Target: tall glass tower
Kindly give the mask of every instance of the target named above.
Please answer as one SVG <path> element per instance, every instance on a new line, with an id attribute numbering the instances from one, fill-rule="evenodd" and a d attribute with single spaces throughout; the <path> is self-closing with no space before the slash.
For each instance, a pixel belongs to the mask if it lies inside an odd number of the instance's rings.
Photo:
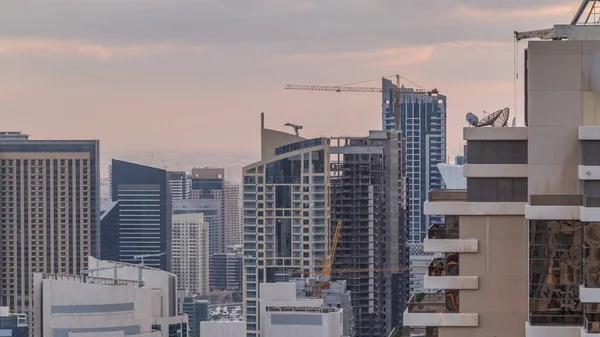
<path id="1" fill-rule="evenodd" d="M 423 215 L 423 204 L 427 199 L 429 189 L 444 189 L 444 183 L 438 168 L 438 163 L 446 163 L 446 97 L 442 95 L 431 96 L 420 93 L 416 93 L 414 89 L 401 87 L 400 103 L 401 119 L 400 127 L 402 132 L 406 167 L 406 175 L 408 182 L 408 237 L 411 265 L 416 266 L 426 266 L 431 259 L 431 255 L 423 252 L 422 243 L 427 234 L 427 228 L 432 223 L 440 223 L 444 219 L 440 216 Z M 397 86 L 391 81 L 383 78 L 382 89 L 382 130 L 391 130 L 396 128 L 394 121 L 394 110 Z M 424 270 L 420 269 L 411 270 L 411 292 L 424 292 L 423 285 Z"/>

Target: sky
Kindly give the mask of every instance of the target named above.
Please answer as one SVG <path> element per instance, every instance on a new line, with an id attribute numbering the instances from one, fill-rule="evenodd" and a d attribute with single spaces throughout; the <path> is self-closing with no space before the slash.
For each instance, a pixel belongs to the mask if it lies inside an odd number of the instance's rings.
<path id="1" fill-rule="evenodd" d="M 164 166 L 170 169 L 210 165 L 241 166 L 259 159 L 260 112 L 265 112 L 266 127 L 284 130 L 283 123 L 303 124 L 302 137 L 353 135 L 366 135 L 369 129 L 381 129 L 381 95 L 376 93 L 345 93 L 284 90 L 285 84 L 313 84 L 336 85 L 376 79 L 359 85 L 379 87 L 383 76 L 399 74 L 424 88 L 436 88 L 448 97 L 448 155 L 452 160 L 462 149 L 462 129 L 467 111 L 478 115 L 508 107 L 519 123 L 523 120 L 521 71 L 515 69 L 515 58 L 522 67 L 523 42 L 515 44 L 512 32 L 545 28 L 570 21 L 581 0 L 161 0 L 48 0 L 26 1 L 0 1 L 0 108 L 3 130 L 26 132 L 36 139 L 100 139 L 103 163 L 113 157 Z"/>

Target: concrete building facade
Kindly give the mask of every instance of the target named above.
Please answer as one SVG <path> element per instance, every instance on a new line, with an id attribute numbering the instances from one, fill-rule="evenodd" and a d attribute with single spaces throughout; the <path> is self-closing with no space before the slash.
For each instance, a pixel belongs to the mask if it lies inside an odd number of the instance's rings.
<path id="1" fill-rule="evenodd" d="M 100 247 L 99 194 L 99 142 L 94 140 L 88 141 L 30 140 L 27 135 L 17 132 L 2 132 L 0 136 L 0 213 L 2 224 L 2 232 L 0 236 L 0 301 L 3 306 L 8 306 L 12 312 L 28 313 L 31 308 L 31 273 L 76 273 L 87 267 L 87 257 L 92 254 L 99 254 Z"/>
<path id="2" fill-rule="evenodd" d="M 331 236 L 335 235 L 337 221 L 342 223 L 333 266 L 333 279 L 347 279 L 347 286 L 352 294 L 352 307 L 354 311 L 355 327 L 354 335 L 358 337 L 383 336 L 402 322 L 402 314 L 409 296 L 409 274 L 406 268 L 409 264 L 409 258 L 407 224 L 407 202 L 406 177 L 404 173 L 403 141 L 399 130 L 371 131 L 368 137 L 338 138 L 331 139 Z M 336 270 L 345 271 L 337 274 Z"/>
<path id="3" fill-rule="evenodd" d="M 468 189 L 461 191 L 432 191 L 425 206 L 426 213 L 447 215 L 445 225 L 432 224 L 424 244 L 425 250 L 445 253 L 445 257 L 431 262 L 425 281 L 426 288 L 445 289 L 444 294 L 414 294 L 404 315 L 405 325 L 429 327 L 427 332 L 442 337 L 475 336 L 588 337 L 600 335 L 600 286 L 597 280 L 597 235 L 600 218 L 599 186 L 600 174 L 600 99 L 594 88 L 594 59 L 600 49 L 600 41 L 529 41 L 527 52 L 526 127 L 498 128 L 464 128 L 464 137 L 467 142 L 469 158 L 464 170 Z M 590 26 L 591 30 L 598 31 L 598 26 Z"/>
<path id="4" fill-rule="evenodd" d="M 172 259 L 171 264 L 173 273 L 178 276 L 178 283 L 179 289 L 185 290 L 187 296 L 203 294 L 209 291 L 209 224 L 205 221 L 202 213 L 181 213 L 177 208 L 173 210 L 172 222 Z"/>
<path id="5" fill-rule="evenodd" d="M 242 236 L 241 189 L 241 185 L 236 183 L 225 181 L 222 200 L 223 200 L 223 252 L 225 252 L 228 247 L 239 245 L 242 243 Z"/>
<path id="6" fill-rule="evenodd" d="M 244 250 L 244 305 L 248 337 L 257 337 L 260 330 L 259 311 L 259 284 L 286 281 L 290 275 L 304 276 L 321 271 L 323 258 L 328 251 L 330 215 L 329 202 L 329 144 L 325 138 L 306 139 L 290 134 L 264 128 L 264 116 L 261 116 L 261 161 L 247 166 L 243 168 Z"/>

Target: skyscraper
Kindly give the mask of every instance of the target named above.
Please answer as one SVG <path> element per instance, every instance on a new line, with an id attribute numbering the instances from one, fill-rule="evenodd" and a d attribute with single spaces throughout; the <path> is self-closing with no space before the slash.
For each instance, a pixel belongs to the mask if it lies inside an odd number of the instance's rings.
<path id="1" fill-rule="evenodd" d="M 394 117 L 395 95 L 396 90 L 400 90 L 401 129 L 404 140 L 404 155 L 406 174 L 408 181 L 408 239 L 411 258 L 418 264 L 422 262 L 423 257 L 427 258 L 427 253 L 423 252 L 422 243 L 426 235 L 429 224 L 433 222 L 439 223 L 443 222 L 443 217 L 436 215 L 427 215 L 423 213 L 423 204 L 427 199 L 428 191 L 432 189 L 443 189 L 443 181 L 437 165 L 446 161 L 446 97 L 438 94 L 433 96 L 415 93 L 414 89 L 401 87 L 400 89 L 388 79 L 383 79 L 382 129 L 387 130 L 395 129 Z M 423 291 L 422 279 L 425 271 L 416 269 L 411 272 L 411 291 Z"/>
<path id="2" fill-rule="evenodd" d="M 169 183 L 166 170 L 113 159 L 111 167 L 111 187 L 112 201 L 119 201 L 119 239 L 112 248 L 119 251 L 119 261 L 130 263 L 139 263 L 142 261 L 133 258 L 137 255 L 142 255 L 166 253 L 166 255 L 144 258 L 145 265 L 169 271 L 171 256 L 171 212 L 172 208 Z"/>
<path id="3" fill-rule="evenodd" d="M 406 181 L 403 168 L 402 138 L 399 130 L 371 131 L 368 137 L 336 138 L 331 139 L 331 231 L 333 237 L 337 221 L 341 221 L 341 236 L 337 244 L 333 268 L 333 279 L 347 280 L 347 286 L 352 295 L 351 299 L 355 326 L 354 332 L 356 337 L 386 336 L 393 328 L 402 323 L 401 316 L 407 302 L 409 293 L 409 274 L 404 270 L 409 264 L 406 224 Z M 345 270 L 338 274 L 335 270 Z"/>
<path id="4" fill-rule="evenodd" d="M 209 225 L 200 209 L 189 209 L 177 207 L 178 200 L 174 204 L 172 220 L 172 272 L 178 276 L 178 287 L 185 290 L 187 296 L 191 296 L 205 293 L 209 291 Z"/>
<path id="5" fill-rule="evenodd" d="M 307 275 L 321 271 L 323 258 L 328 251 L 330 214 L 328 201 L 329 185 L 329 144 L 325 138 L 307 139 L 282 132 L 264 128 L 264 116 L 261 116 L 261 160 L 243 168 L 244 246 L 244 303 L 248 337 L 256 337 L 260 330 L 258 300 L 259 283 L 287 281 L 290 274 Z"/>
<path id="6" fill-rule="evenodd" d="M 241 202 L 241 188 L 240 184 L 225 181 L 222 199 L 223 209 L 223 252 L 227 251 L 229 247 L 241 244 L 241 229 L 242 223 Z"/>
<path id="7" fill-rule="evenodd" d="M 221 253 L 225 251 L 224 240 L 225 236 L 224 219 L 224 191 L 225 181 L 223 168 L 193 168 L 191 178 L 192 186 L 190 199 L 201 200 L 213 200 L 217 201 L 217 216 L 209 222 L 209 231 L 210 241 L 209 254 Z"/>
<path id="8" fill-rule="evenodd" d="M 189 199 L 191 196 L 191 188 L 192 182 L 190 177 L 187 172 L 183 171 L 169 171 L 168 174 L 170 190 L 171 190 L 171 196 L 172 200 Z"/>
<path id="9" fill-rule="evenodd" d="M 75 274 L 87 268 L 88 254 L 99 254 L 99 142 L 95 140 L 29 140 L 27 135 L 17 132 L 1 132 L 0 137 L 0 211 L 2 222 L 0 262 L 0 297 L 2 304 L 8 306 L 11 311 L 27 313 L 31 308 L 32 273 L 44 273 Z"/>

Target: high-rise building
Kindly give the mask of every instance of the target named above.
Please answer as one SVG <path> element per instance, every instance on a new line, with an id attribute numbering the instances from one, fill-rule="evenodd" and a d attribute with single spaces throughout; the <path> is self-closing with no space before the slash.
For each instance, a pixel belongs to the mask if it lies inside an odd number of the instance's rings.
<path id="1" fill-rule="evenodd" d="M 169 171 L 168 173 L 169 183 L 171 194 L 172 201 L 173 200 L 189 199 L 191 196 L 191 191 L 192 181 L 190 177 L 187 172 L 183 171 Z"/>
<path id="2" fill-rule="evenodd" d="M 527 127 L 470 127 L 463 130 L 468 149 L 469 160 L 464 170 L 468 185 L 466 191 L 432 191 L 425 208 L 426 213 L 446 215 L 446 225 L 433 224 L 423 245 L 427 251 L 445 253 L 445 257 L 432 260 L 425 281 L 425 287 L 444 290 L 439 294 L 414 294 L 403 317 L 406 326 L 427 326 L 430 333 L 442 336 L 506 336 L 529 337 L 566 336 L 597 336 L 600 332 L 600 284 L 598 280 L 600 241 L 597 234 L 600 230 L 600 98 L 594 86 L 597 54 L 600 46 L 599 41 L 577 40 L 579 33 L 585 32 L 583 39 L 599 37 L 599 26 L 563 26 L 560 32 L 570 32 L 571 41 L 533 41 L 528 44 L 526 56 L 526 113 Z"/>
<path id="3" fill-rule="evenodd" d="M 352 294 L 352 308 L 354 312 L 355 326 L 354 332 L 356 337 L 386 336 L 395 327 L 401 323 L 402 314 L 409 296 L 409 274 L 405 269 L 409 264 L 406 224 L 406 180 L 403 169 L 402 138 L 399 129 L 388 131 L 371 131 L 368 137 L 338 138 L 331 139 L 331 231 L 333 237 L 338 220 L 342 222 L 339 241 L 336 249 L 333 272 L 334 279 L 346 279 L 348 289 Z M 336 275 L 336 270 L 349 270 L 357 270 Z"/>
<path id="4" fill-rule="evenodd" d="M 464 145 L 463 148 L 463 154 L 461 155 L 457 155 L 455 158 L 455 164 L 458 165 L 463 165 L 467 163 L 467 145 Z M 439 169 L 439 166 L 438 167 Z"/>
<path id="5" fill-rule="evenodd" d="M 405 142 L 405 165 L 409 188 L 409 243 L 421 244 L 427 231 L 428 224 L 433 220 L 441 221 L 441 217 L 422 214 L 423 204 L 427 199 L 427 192 L 432 189 L 443 189 L 443 181 L 436 164 L 446 162 L 446 97 L 442 95 L 431 96 L 420 93 L 414 93 L 414 89 L 400 88 L 401 131 Z M 383 79 L 383 117 L 382 124 L 383 130 L 391 130 L 395 128 L 394 119 L 394 105 L 396 86 L 393 82 L 387 79 Z"/>
<path id="6" fill-rule="evenodd" d="M 211 291 L 219 291 L 223 290 L 230 291 L 242 291 L 243 287 L 243 254 L 241 253 L 224 253 L 214 254 L 210 256 L 210 264 L 209 268 L 210 280 L 210 287 Z"/>
<path id="7" fill-rule="evenodd" d="M 264 115 L 261 115 L 261 160 L 243 168 L 244 248 L 244 306 L 248 337 L 256 337 L 260 332 L 258 284 L 286 281 L 291 273 L 302 275 L 321 271 L 323 258 L 328 251 L 330 215 L 328 198 L 329 190 L 329 145 L 326 138 L 306 139 L 287 133 L 264 128 Z"/>
<path id="8" fill-rule="evenodd" d="M 201 211 L 191 212 L 178 207 L 174 207 L 172 219 L 172 261 L 171 259 L 172 272 L 178 276 L 178 288 L 184 290 L 188 296 L 203 294 L 209 291 L 209 225 Z M 174 205 L 178 202 L 174 200 Z"/>
<path id="9" fill-rule="evenodd" d="M 190 199 L 201 200 L 212 200 L 216 201 L 218 205 L 217 210 L 217 216 L 209 224 L 210 245 L 209 250 L 210 255 L 224 252 L 226 248 L 224 244 L 225 239 L 224 212 L 225 203 L 224 196 L 224 188 L 225 184 L 223 168 L 193 168 L 191 178 L 192 184 L 191 195 Z"/>
<path id="10" fill-rule="evenodd" d="M 188 322 L 189 332 L 187 336 L 192 337 L 201 337 L 200 328 L 200 322 L 208 321 L 209 309 L 209 302 L 206 300 L 201 300 L 194 297 L 185 297 L 183 304 L 183 311 L 188 317 Z"/>
<path id="11" fill-rule="evenodd" d="M 412 89 L 403 87 L 399 88 L 391 81 L 384 78 L 382 85 L 382 126 L 383 130 L 391 130 L 396 128 L 394 117 L 394 109 L 397 90 L 400 90 L 400 125 L 404 141 L 404 155 L 406 175 L 408 182 L 408 236 L 411 259 L 415 264 L 419 264 L 423 257 L 427 255 L 423 250 L 422 243 L 427 232 L 427 228 L 431 222 L 443 222 L 442 216 L 436 215 L 427 215 L 423 213 L 423 205 L 427 198 L 428 190 L 443 188 L 443 181 L 437 165 L 446 161 L 446 97 L 438 94 L 433 96 L 417 93 Z M 411 292 L 422 289 L 422 272 L 416 269 L 411 272 Z"/>
<path id="12" fill-rule="evenodd" d="M 99 254 L 100 246 L 99 237 L 99 142 L 95 140 L 30 140 L 28 136 L 19 132 L 1 132 L 0 137 L 0 214 L 2 221 L 0 264 L 0 301 L 3 306 L 8 306 L 12 312 L 28 313 L 31 309 L 32 273 L 44 273 L 75 274 L 87 268 L 88 254 Z"/>
<path id="13" fill-rule="evenodd" d="M 240 184 L 229 182 L 225 182 L 222 199 L 223 209 L 223 252 L 227 250 L 227 248 L 241 244 L 241 231 L 242 223 L 241 202 L 241 188 Z"/>
<path id="14" fill-rule="evenodd" d="M 138 263 L 142 262 L 134 257 L 140 255 L 151 255 L 165 253 L 165 255 L 148 257 L 144 258 L 144 264 L 151 267 L 169 271 L 171 258 L 171 215 L 172 205 L 168 178 L 166 170 L 113 159 L 110 169 L 111 177 L 111 193 L 112 201 L 119 201 L 119 240 L 113 243 L 113 250 L 120 252 L 118 261 L 130 263 Z"/>
<path id="15" fill-rule="evenodd" d="M 100 240 L 100 253 L 99 258 L 103 260 L 112 261 L 119 261 L 119 250 L 115 248 L 115 243 L 119 242 L 119 232 L 120 214 L 119 201 L 102 201 L 100 211 L 100 231 L 102 234 Z"/>

